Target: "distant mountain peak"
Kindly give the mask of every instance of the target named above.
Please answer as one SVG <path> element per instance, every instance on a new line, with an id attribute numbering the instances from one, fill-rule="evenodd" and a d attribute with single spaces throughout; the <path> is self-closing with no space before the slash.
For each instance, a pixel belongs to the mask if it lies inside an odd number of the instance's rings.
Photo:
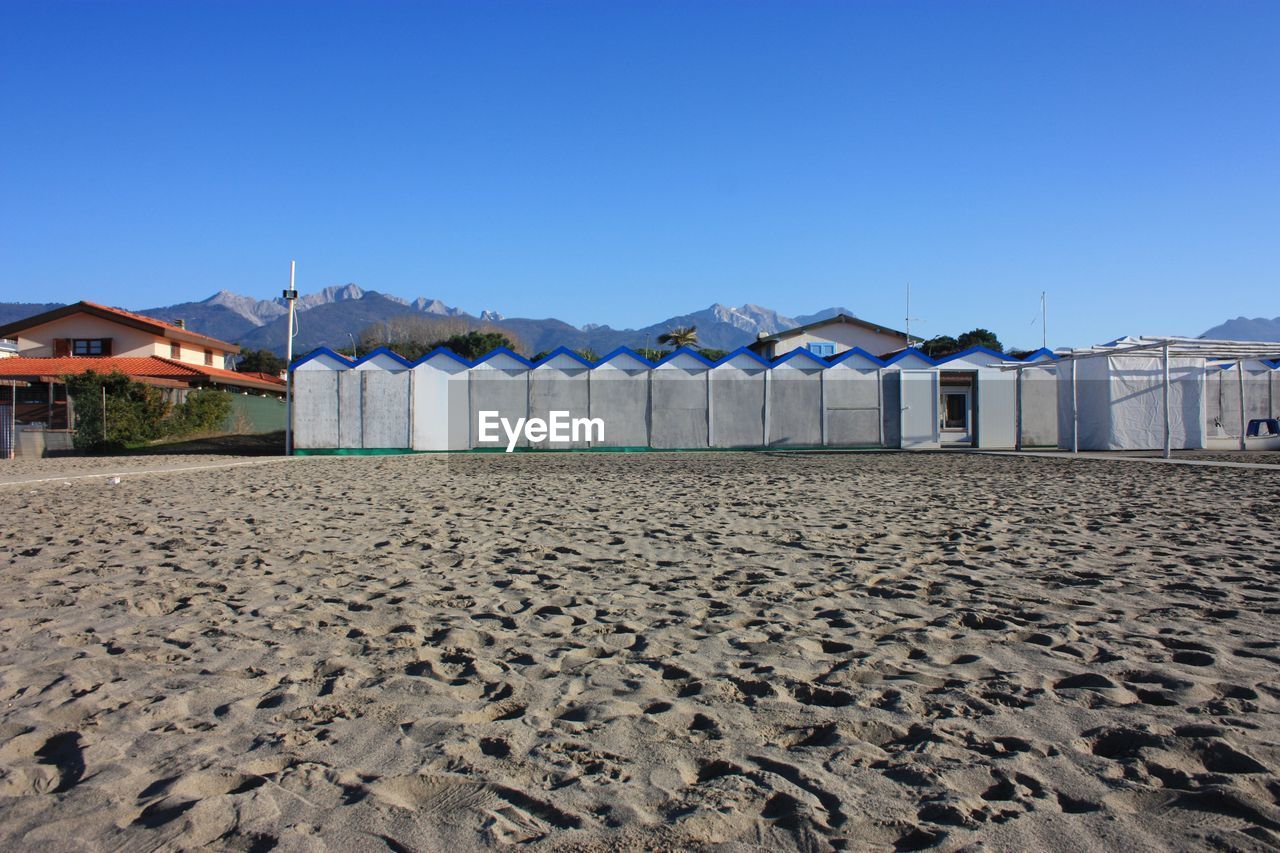
<path id="1" fill-rule="evenodd" d="M 297 308 L 301 310 L 321 305 L 343 301 L 358 300 L 364 297 L 366 291 L 354 283 L 350 283 L 343 285 L 334 285 L 323 288 L 320 292 L 303 295 L 297 301 Z M 284 301 L 277 299 L 278 303 Z"/>
<path id="2" fill-rule="evenodd" d="M 797 325 L 796 321 L 771 309 L 749 303 L 738 306 L 731 306 L 720 303 L 714 303 L 704 311 L 695 313 L 691 318 L 703 317 L 702 323 L 711 320 L 731 325 L 735 328 L 754 336 L 762 332 L 771 333 Z"/>
<path id="3" fill-rule="evenodd" d="M 1216 340 L 1280 341 L 1280 317 L 1272 318 L 1248 318 L 1241 316 L 1210 328 L 1200 336 L 1207 339 Z"/>
<path id="4" fill-rule="evenodd" d="M 408 304 L 414 309 L 427 314 L 446 316 L 463 316 L 465 313 L 462 309 L 451 307 L 447 305 L 439 299 L 428 299 L 425 297 L 420 296 Z"/>
<path id="5" fill-rule="evenodd" d="M 276 300 L 260 300 L 223 289 L 207 299 L 202 304 L 227 308 L 256 326 L 260 326 L 285 313 L 287 309 Z"/>

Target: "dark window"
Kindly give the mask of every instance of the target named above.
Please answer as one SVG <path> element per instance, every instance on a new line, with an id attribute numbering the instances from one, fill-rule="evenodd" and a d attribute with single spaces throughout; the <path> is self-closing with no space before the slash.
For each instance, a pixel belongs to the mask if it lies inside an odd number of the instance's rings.
<path id="1" fill-rule="evenodd" d="M 110 339 L 72 339 L 72 355 L 77 356 L 99 356 L 110 355 Z"/>
<path id="2" fill-rule="evenodd" d="M 205 365 L 209 366 L 213 366 L 213 350 L 205 348 L 204 353 L 204 361 Z"/>
<path id="3" fill-rule="evenodd" d="M 181 354 L 181 344 L 178 342 L 171 342 L 170 351 L 170 357 L 176 360 L 180 360 Z"/>
<path id="4" fill-rule="evenodd" d="M 968 393 L 944 393 L 945 410 L 943 429 L 966 429 L 968 425 Z"/>

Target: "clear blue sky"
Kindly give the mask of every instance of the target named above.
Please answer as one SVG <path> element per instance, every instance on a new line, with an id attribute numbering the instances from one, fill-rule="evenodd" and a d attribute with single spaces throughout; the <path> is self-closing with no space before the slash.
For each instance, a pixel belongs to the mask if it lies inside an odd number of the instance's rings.
<path id="1" fill-rule="evenodd" d="M 296 3 L 272 2 L 4 2 L 0 11 L 0 301 L 96 300 L 136 308 L 203 298 L 222 288 L 264 297 L 277 295 L 296 256 L 303 291 L 349 281 L 394 295 L 435 297 L 470 310 L 636 326 L 718 302 L 756 302 L 794 315 L 839 303 L 876 322 L 901 325 L 904 283 L 912 281 L 920 334 L 955 333 L 985 324 L 1010 344 L 1039 344 L 1038 293 L 1050 291 L 1050 345 L 1092 343 L 1127 333 L 1197 333 L 1230 316 L 1280 315 L 1280 3 L 1204 2 L 624 2 Z"/>

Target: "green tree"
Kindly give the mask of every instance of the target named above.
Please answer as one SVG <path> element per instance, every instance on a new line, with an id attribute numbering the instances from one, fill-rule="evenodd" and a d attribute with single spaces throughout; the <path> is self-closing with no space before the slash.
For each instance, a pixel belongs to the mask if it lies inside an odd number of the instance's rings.
<path id="1" fill-rule="evenodd" d="M 657 340 L 658 344 L 669 345 L 673 350 L 683 347 L 691 347 L 697 345 L 697 330 L 695 325 L 687 327 L 677 327 L 658 336 Z"/>
<path id="2" fill-rule="evenodd" d="M 241 372 L 257 372 L 277 376 L 286 368 L 285 359 L 266 349 L 242 351 L 237 362 L 236 369 Z"/>
<path id="3" fill-rule="evenodd" d="M 962 349 L 957 339 L 949 336 L 936 336 L 920 345 L 920 349 L 931 358 L 938 358 L 958 352 Z"/>
<path id="4" fill-rule="evenodd" d="M 975 346 L 981 346 L 1002 353 L 1004 348 L 995 334 L 987 329 L 978 328 L 958 336 L 957 341 L 960 351 Z"/>
<path id="5" fill-rule="evenodd" d="M 700 354 L 705 358 L 711 361 L 718 361 L 723 358 L 728 354 L 728 351 L 722 349 L 708 348 L 699 348 Z"/>
<path id="6" fill-rule="evenodd" d="M 498 348 L 503 347 L 514 350 L 514 344 L 505 334 L 494 332 L 485 332 L 473 330 L 463 334 L 454 336 L 438 342 L 435 346 L 429 347 L 428 351 L 438 346 L 445 348 L 465 359 L 474 360 Z"/>
<path id="7" fill-rule="evenodd" d="M 475 359 L 501 345 L 518 353 L 527 351 L 513 332 L 490 323 L 478 322 L 471 318 L 415 315 L 402 315 L 369 325 L 361 333 L 358 340 L 358 352 L 365 354 L 379 347 L 384 347 L 412 362 L 442 345 L 464 358 Z M 348 355 L 352 350 L 344 348 L 337 351 Z"/>

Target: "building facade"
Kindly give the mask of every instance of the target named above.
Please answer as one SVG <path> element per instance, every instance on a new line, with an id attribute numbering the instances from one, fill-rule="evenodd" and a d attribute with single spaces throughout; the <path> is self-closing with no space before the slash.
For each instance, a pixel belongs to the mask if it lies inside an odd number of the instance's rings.
<path id="1" fill-rule="evenodd" d="M 772 334 L 761 335 L 749 348 L 765 359 L 777 359 L 799 348 L 821 358 L 829 358 L 853 350 L 859 350 L 877 357 L 908 347 L 908 339 L 905 333 L 843 314 Z"/>

